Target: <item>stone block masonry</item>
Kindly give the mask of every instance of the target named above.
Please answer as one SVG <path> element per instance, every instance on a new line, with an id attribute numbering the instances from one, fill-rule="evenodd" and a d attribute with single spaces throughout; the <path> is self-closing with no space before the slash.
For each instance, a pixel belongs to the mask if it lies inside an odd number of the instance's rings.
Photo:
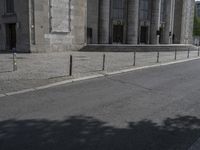
<path id="1" fill-rule="evenodd" d="M 48 52 L 58 52 L 78 50 L 89 44 L 128 44 L 132 45 L 167 44 L 192 44 L 192 39 L 194 8 L 195 0 L 25 0 L 27 1 L 21 0 L 0 0 L 0 52 L 6 52 L 10 51 L 14 48 L 16 48 L 17 52 L 31 52 L 35 53 Z"/>
<path id="2" fill-rule="evenodd" d="M 86 0 L 26 0 L 28 1 L 20 0 L 13 0 L 13 5 L 14 9 L 12 12 L 8 12 L 6 7 L 7 3 L 7 0 L 2 0 L 0 3 L 0 52 L 4 52 L 11 51 L 12 48 L 16 48 L 17 52 L 55 52 L 73 50 L 77 50 L 86 45 L 86 26 L 87 22 L 86 11 L 87 5 Z"/>
<path id="3" fill-rule="evenodd" d="M 45 0 L 41 1 L 35 1 L 35 6 L 39 6 L 35 8 L 35 15 L 35 20 L 37 21 L 35 24 L 35 37 L 36 41 L 35 44 L 31 44 L 31 51 L 34 52 L 55 52 L 73 50 L 77 50 L 84 46 L 86 42 L 85 38 L 86 30 L 85 25 L 86 27 L 86 4 L 85 0 L 78 1 L 76 0 L 64 0 L 57 2 L 57 0 L 51 0 L 47 2 L 48 1 Z M 41 6 L 42 4 L 42 10 L 41 8 L 40 10 Z"/>

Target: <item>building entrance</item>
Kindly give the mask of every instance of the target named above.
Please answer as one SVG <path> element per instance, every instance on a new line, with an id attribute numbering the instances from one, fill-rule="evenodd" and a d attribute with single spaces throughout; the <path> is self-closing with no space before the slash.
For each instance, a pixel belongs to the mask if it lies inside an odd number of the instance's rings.
<path id="1" fill-rule="evenodd" d="M 148 27 L 146 26 L 141 26 L 140 37 L 140 43 L 143 44 L 148 44 Z"/>
<path id="2" fill-rule="evenodd" d="M 124 29 L 123 25 L 113 25 L 113 43 L 122 44 L 123 42 L 123 37 L 124 31 L 123 33 Z"/>
<path id="3" fill-rule="evenodd" d="M 16 48 L 16 24 L 15 23 L 13 24 L 6 24 L 6 46 L 8 50 L 12 50 L 12 48 Z"/>

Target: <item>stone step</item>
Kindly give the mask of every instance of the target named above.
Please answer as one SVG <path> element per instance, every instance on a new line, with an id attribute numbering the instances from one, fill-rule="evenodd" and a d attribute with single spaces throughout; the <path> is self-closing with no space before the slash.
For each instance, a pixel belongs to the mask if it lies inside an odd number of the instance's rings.
<path id="1" fill-rule="evenodd" d="M 188 49 L 191 50 L 198 50 L 198 47 L 197 47 L 193 45 L 187 44 L 188 45 L 183 44 L 169 45 L 124 45 L 126 44 L 121 45 L 105 44 L 91 44 L 86 46 L 81 49 L 80 50 L 80 51 L 91 52 L 131 52 L 135 51 L 140 52 L 145 52 L 162 51 L 176 51 L 174 50 L 181 51 L 188 51 Z"/>

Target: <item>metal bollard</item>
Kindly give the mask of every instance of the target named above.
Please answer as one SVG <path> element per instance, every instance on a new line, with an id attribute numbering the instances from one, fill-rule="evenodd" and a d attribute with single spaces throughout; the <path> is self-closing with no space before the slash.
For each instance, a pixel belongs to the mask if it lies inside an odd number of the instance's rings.
<path id="1" fill-rule="evenodd" d="M 200 56 L 200 50 L 198 46 L 198 56 Z"/>
<path id="2" fill-rule="evenodd" d="M 72 76 L 72 72 L 73 64 L 73 57 L 74 56 L 70 55 L 70 59 L 69 70 L 69 76 Z"/>
<path id="3" fill-rule="evenodd" d="M 173 59 L 177 60 L 177 49 L 175 49 L 175 58 Z"/>
<path id="4" fill-rule="evenodd" d="M 17 57 L 16 53 L 13 53 L 13 71 L 17 71 L 17 63 L 16 59 Z"/>
<path id="5" fill-rule="evenodd" d="M 103 63 L 102 70 L 105 71 L 105 64 L 106 56 L 107 55 L 103 54 Z"/>
<path id="6" fill-rule="evenodd" d="M 157 55 L 157 63 L 159 63 L 160 54 L 158 50 Z"/>
<path id="7" fill-rule="evenodd" d="M 133 66 L 136 66 L 136 51 L 134 51 L 134 57 Z"/>
<path id="8" fill-rule="evenodd" d="M 188 47 L 188 51 L 187 58 L 191 57 L 190 56 L 190 49 Z"/>

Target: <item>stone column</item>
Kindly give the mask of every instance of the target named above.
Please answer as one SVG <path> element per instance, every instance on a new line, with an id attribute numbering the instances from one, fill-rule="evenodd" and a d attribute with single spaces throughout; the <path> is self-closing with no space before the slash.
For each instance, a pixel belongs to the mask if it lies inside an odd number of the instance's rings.
<path id="1" fill-rule="evenodd" d="M 128 0 L 128 15 L 127 13 L 128 17 L 127 30 L 127 44 L 138 44 L 138 31 L 139 15 L 139 0 Z"/>
<path id="2" fill-rule="evenodd" d="M 157 35 L 157 31 L 158 31 L 160 27 L 160 23 L 161 9 L 161 0 L 152 0 L 152 9 L 151 24 L 151 44 L 159 44 L 159 37 L 161 36 Z"/>
<path id="3" fill-rule="evenodd" d="M 189 44 L 193 44 L 193 36 L 194 22 L 195 8 L 195 0 L 191 0 L 190 16 L 189 23 L 190 21 L 189 26 Z"/>
<path id="4" fill-rule="evenodd" d="M 110 19 L 110 0 L 100 0 L 99 3 L 99 44 L 109 44 L 109 35 Z"/>
<path id="5" fill-rule="evenodd" d="M 174 19 L 174 12 L 175 4 L 175 0 L 166 0 L 166 4 L 165 15 L 166 16 L 165 21 L 164 33 L 163 38 L 163 43 L 166 44 L 172 44 L 173 29 Z"/>
<path id="6" fill-rule="evenodd" d="M 192 34 L 193 26 L 194 10 L 194 0 L 182 0 L 183 2 L 182 17 L 181 35 L 180 43 L 183 44 L 188 44 L 192 43 Z"/>

